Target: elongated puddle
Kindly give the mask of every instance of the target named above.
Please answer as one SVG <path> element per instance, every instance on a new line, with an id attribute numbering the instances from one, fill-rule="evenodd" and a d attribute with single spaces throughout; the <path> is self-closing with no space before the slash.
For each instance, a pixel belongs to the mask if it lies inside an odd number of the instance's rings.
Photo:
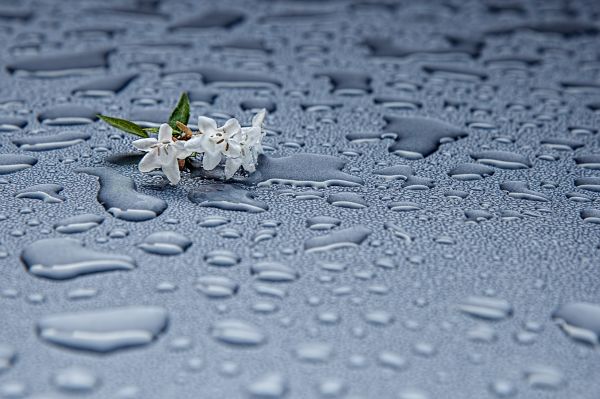
<path id="1" fill-rule="evenodd" d="M 99 202 L 109 213 L 118 218 L 129 221 L 138 222 L 152 219 L 160 215 L 167 207 L 167 203 L 162 199 L 137 192 L 135 183 L 132 179 L 121 175 L 110 168 L 97 167 L 99 168 L 88 167 L 79 169 L 76 171 L 98 177 L 100 182 L 100 187 L 97 198 Z"/>

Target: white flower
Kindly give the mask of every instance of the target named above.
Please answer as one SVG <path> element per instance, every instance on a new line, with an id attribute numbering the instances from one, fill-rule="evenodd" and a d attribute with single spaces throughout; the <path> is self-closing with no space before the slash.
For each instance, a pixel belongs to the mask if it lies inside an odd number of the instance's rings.
<path id="1" fill-rule="evenodd" d="M 172 132 L 172 128 L 167 124 L 162 124 L 159 129 L 158 138 L 145 138 L 134 141 L 133 144 L 137 149 L 147 152 L 140 162 L 138 167 L 141 172 L 149 172 L 160 167 L 170 183 L 174 185 L 178 183 L 180 179 L 180 175 L 178 159 L 184 159 L 191 155 L 192 152 L 185 150 L 183 141 L 173 141 Z"/>
<path id="2" fill-rule="evenodd" d="M 239 141 L 241 137 L 241 127 L 236 119 L 229 119 L 222 127 L 218 128 L 215 120 L 201 116 L 198 120 L 199 133 L 185 143 L 185 149 L 191 152 L 203 153 L 203 168 L 207 170 L 211 170 L 218 166 L 221 161 L 223 155 L 227 157 L 235 157 L 239 155 L 241 149 Z"/>
<path id="3" fill-rule="evenodd" d="M 255 171 L 255 166 L 257 162 L 258 155 L 263 153 L 262 140 L 265 134 L 265 133 L 262 127 L 266 113 L 266 109 L 262 109 L 252 118 L 252 126 L 242 128 L 242 132 L 244 136 L 244 145 L 242 151 L 242 165 L 245 170 L 251 173 Z"/>
<path id="4" fill-rule="evenodd" d="M 225 160 L 225 179 L 231 178 L 242 165 L 247 172 L 254 172 L 258 154 L 263 152 L 261 143 L 263 136 L 262 124 L 267 110 L 262 110 L 253 118 L 252 126 L 242 128 L 237 120 L 233 118 L 228 120 L 222 127 L 217 127 L 216 121 L 210 118 L 201 116 L 198 120 L 199 133 L 185 143 L 185 149 L 190 152 L 203 153 L 203 169 L 211 170 L 218 166 L 224 156 Z"/>

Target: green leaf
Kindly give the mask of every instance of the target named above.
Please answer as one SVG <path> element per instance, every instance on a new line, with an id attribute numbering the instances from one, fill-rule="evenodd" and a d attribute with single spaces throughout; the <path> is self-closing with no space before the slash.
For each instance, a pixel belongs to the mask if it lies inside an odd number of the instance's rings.
<path id="1" fill-rule="evenodd" d="M 170 115 L 169 120 L 169 124 L 173 129 L 177 129 L 176 122 L 178 121 L 184 124 L 188 123 L 190 115 L 190 104 L 187 92 L 183 92 L 181 95 L 177 105 Z"/>
<path id="2" fill-rule="evenodd" d="M 148 133 L 140 126 L 132 122 L 123 119 L 111 117 L 100 114 L 96 115 L 105 122 L 114 127 L 127 133 L 135 135 L 140 137 L 147 138 L 149 137 Z"/>
<path id="3" fill-rule="evenodd" d="M 148 133 L 158 133 L 159 129 L 158 127 L 149 127 L 147 128 L 143 128 L 144 131 Z"/>

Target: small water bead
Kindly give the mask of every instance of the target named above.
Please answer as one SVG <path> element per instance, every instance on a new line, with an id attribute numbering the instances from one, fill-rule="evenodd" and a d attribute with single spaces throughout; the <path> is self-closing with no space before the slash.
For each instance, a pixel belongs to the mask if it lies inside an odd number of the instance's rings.
<path id="1" fill-rule="evenodd" d="M 325 270 L 331 272 L 342 272 L 346 270 L 347 269 L 347 265 L 343 263 L 333 262 L 319 262 L 319 265 L 322 270 Z"/>
<path id="2" fill-rule="evenodd" d="M 470 328 L 467 332 L 467 339 L 474 342 L 487 343 L 492 343 L 497 341 L 498 337 L 497 333 L 491 326 L 483 324 L 479 324 L 474 327 Z"/>
<path id="3" fill-rule="evenodd" d="M 228 319 L 216 322 L 211 326 L 210 333 L 213 338 L 218 341 L 235 346 L 256 346 L 265 343 L 267 339 L 263 332 L 256 327 L 246 322 L 235 319 Z"/>
<path id="4" fill-rule="evenodd" d="M 194 288 L 203 294 L 208 298 L 215 299 L 223 299 L 232 297 L 239 291 L 239 284 L 230 278 L 223 276 L 212 276 L 208 275 L 197 278 Z"/>
<path id="5" fill-rule="evenodd" d="M 427 358 L 432 357 L 437 354 L 437 349 L 433 344 L 426 342 L 419 342 L 415 343 L 412 349 L 414 354 L 418 355 L 419 356 Z"/>
<path id="6" fill-rule="evenodd" d="M 187 370 L 191 372 L 198 372 L 205 368 L 205 360 L 199 357 L 193 357 L 187 360 L 185 365 Z"/>
<path id="7" fill-rule="evenodd" d="M 213 250 L 204 255 L 204 261 L 208 264 L 212 266 L 219 267 L 230 267 L 234 266 L 240 262 L 241 258 L 233 252 L 228 250 Z"/>
<path id="8" fill-rule="evenodd" d="M 219 365 L 219 369 L 218 370 L 219 374 L 225 377 L 232 378 L 237 376 L 241 374 L 242 370 L 239 364 L 233 361 L 227 360 L 226 360 Z"/>
<path id="9" fill-rule="evenodd" d="M 374 278 L 375 277 L 375 273 L 371 270 L 358 270 L 352 274 L 354 277 L 360 280 L 370 280 Z"/>
<path id="10" fill-rule="evenodd" d="M 326 325 L 334 325 L 340 323 L 341 319 L 340 315 L 338 313 L 330 311 L 325 311 L 318 313 L 317 318 L 317 319 L 321 324 Z"/>
<path id="11" fill-rule="evenodd" d="M 347 385 L 343 380 L 339 379 L 327 379 L 320 382 L 317 387 L 318 392 L 322 398 L 339 398 L 344 396 L 348 389 Z"/>
<path id="12" fill-rule="evenodd" d="M 179 255 L 183 253 L 192 245 L 192 241 L 181 233 L 170 231 L 158 231 L 160 232 L 155 232 L 147 236 L 142 243 L 138 244 L 138 247 L 146 252 L 153 254 L 166 256 Z"/>
<path id="13" fill-rule="evenodd" d="M 430 396 L 424 391 L 420 389 L 416 388 L 406 388 L 401 390 L 399 394 L 398 399 L 430 399 Z"/>
<path id="14" fill-rule="evenodd" d="M 513 382 L 505 379 L 499 379 L 494 381 L 489 384 L 489 389 L 492 394 L 499 398 L 507 398 L 516 396 L 517 392 L 517 389 Z"/>
<path id="15" fill-rule="evenodd" d="M 39 293 L 35 293 L 27 295 L 26 299 L 28 303 L 32 304 L 37 305 L 45 303 L 46 299 L 46 295 Z"/>
<path id="16" fill-rule="evenodd" d="M 373 174 L 380 176 L 388 180 L 395 180 L 399 179 L 401 180 L 405 180 L 413 174 L 412 168 L 407 165 L 396 165 L 380 169 L 374 171 Z"/>
<path id="17" fill-rule="evenodd" d="M 109 238 L 114 239 L 122 239 L 128 236 L 130 231 L 124 228 L 116 227 L 112 229 L 108 232 L 108 234 Z"/>
<path id="18" fill-rule="evenodd" d="M 378 353 L 377 357 L 377 361 L 380 366 L 384 368 L 396 371 L 400 371 L 404 370 L 408 368 L 408 361 L 405 357 L 398 354 L 394 352 L 388 351 L 383 351 Z"/>
<path id="19" fill-rule="evenodd" d="M 193 346 L 193 342 L 191 338 L 183 336 L 172 338 L 168 345 L 169 350 L 172 352 L 182 352 L 190 350 Z"/>
<path id="20" fill-rule="evenodd" d="M 122 387 L 115 392 L 114 397 L 116 399 L 137 399 L 141 397 L 141 389 L 138 387 L 134 385 L 130 385 Z"/>
<path id="21" fill-rule="evenodd" d="M 402 184 L 402 188 L 409 190 L 425 190 L 430 189 L 435 187 L 433 179 L 425 177 L 414 176 L 410 176 L 409 178 L 405 180 Z"/>
<path id="22" fill-rule="evenodd" d="M 15 363 L 17 359 L 17 353 L 15 348 L 7 344 L 0 344 L 0 374 L 5 372 L 12 368 Z"/>
<path id="23" fill-rule="evenodd" d="M 459 305 L 459 310 L 473 317 L 480 318 L 493 321 L 505 319 L 512 315 L 513 310 L 511 305 L 506 300 L 498 298 L 482 297 L 469 297 Z"/>
<path id="24" fill-rule="evenodd" d="M 175 284 L 170 282 L 161 282 L 157 284 L 155 288 L 158 293 L 170 293 L 175 292 L 178 288 L 179 287 Z"/>
<path id="25" fill-rule="evenodd" d="M 54 229 L 58 232 L 64 234 L 73 234 L 85 232 L 98 226 L 103 223 L 105 219 L 103 216 L 92 214 L 83 214 L 65 218 L 60 220 L 54 224 Z"/>
<path id="26" fill-rule="evenodd" d="M 287 395 L 289 391 L 289 384 L 286 378 L 279 372 L 269 372 L 256 378 L 251 383 L 247 385 L 246 390 L 251 399 L 280 399 Z"/>
<path id="27" fill-rule="evenodd" d="M 321 342 L 310 342 L 308 343 L 302 343 L 297 345 L 294 349 L 294 354 L 297 359 L 302 362 L 307 363 L 323 363 L 327 362 L 332 358 L 333 354 L 333 348 L 329 344 Z"/>
<path id="28" fill-rule="evenodd" d="M 387 326 L 391 324 L 395 321 L 393 315 L 386 311 L 379 310 L 375 311 L 370 311 L 365 313 L 364 317 L 367 322 L 372 325 L 377 326 Z"/>
<path id="29" fill-rule="evenodd" d="M 488 166 L 480 164 L 468 163 L 464 163 L 456 166 L 449 171 L 448 175 L 453 178 L 462 181 L 468 181 L 479 180 L 494 175 L 494 169 Z"/>
<path id="30" fill-rule="evenodd" d="M 356 247 L 363 243 L 371 233 L 371 230 L 364 226 L 359 225 L 349 228 L 335 231 L 335 232 L 311 238 L 305 241 L 304 248 L 306 252 L 312 252 L 329 251 L 341 248 L 352 247 Z"/>
<path id="31" fill-rule="evenodd" d="M 353 291 L 353 287 L 349 286 L 339 286 L 341 287 L 336 287 L 332 288 L 331 293 L 333 295 L 337 297 L 350 295 Z"/>
<path id="32" fill-rule="evenodd" d="M 494 215 L 491 213 L 485 210 L 481 209 L 468 209 L 463 211 L 466 218 L 466 222 L 475 223 L 485 222 L 486 221 L 492 219 Z"/>
<path id="33" fill-rule="evenodd" d="M 471 157 L 480 163 L 504 169 L 527 169 L 532 166 L 529 160 L 524 156 L 516 153 L 505 151 L 484 151 L 471 154 Z"/>
<path id="34" fill-rule="evenodd" d="M 19 229 L 13 229 L 15 230 L 11 230 L 9 234 L 13 237 L 18 237 L 16 238 L 22 237 L 27 233 L 23 230 Z"/>
<path id="35" fill-rule="evenodd" d="M 265 284 L 258 283 L 253 285 L 253 288 L 256 293 L 260 295 L 278 298 L 279 299 L 284 299 L 288 294 L 284 287 Z"/>
<path id="36" fill-rule="evenodd" d="M 340 193 L 336 193 L 331 195 L 327 198 L 327 202 L 328 202 L 334 206 L 353 209 L 361 209 L 367 207 L 368 205 L 365 199 L 359 194 L 351 192 L 344 192 Z"/>
<path id="37" fill-rule="evenodd" d="M 60 390 L 66 393 L 79 394 L 84 394 L 92 392 L 100 383 L 100 381 L 96 374 L 88 369 L 78 366 L 72 366 L 57 371 L 52 378 L 53 384 Z"/>
<path id="38" fill-rule="evenodd" d="M 316 216 L 310 218 L 306 220 L 306 225 L 309 229 L 314 230 L 329 230 L 339 226 L 342 221 L 334 217 L 326 216 Z"/>
<path id="39" fill-rule="evenodd" d="M 525 369 L 524 373 L 524 377 L 530 387 L 534 389 L 549 391 L 555 391 L 561 389 L 566 383 L 564 375 L 556 368 L 544 365 L 533 365 Z"/>
<path id="40" fill-rule="evenodd" d="M 223 238 L 230 239 L 238 239 L 242 237 L 244 235 L 239 230 L 232 228 L 222 228 L 217 231 L 218 236 Z"/>
<path id="41" fill-rule="evenodd" d="M 254 303 L 251 307 L 252 311 L 259 314 L 272 314 L 278 311 L 280 309 L 279 308 L 275 303 L 263 301 L 262 301 Z"/>
<path id="42" fill-rule="evenodd" d="M 67 292 L 67 298 L 70 300 L 77 300 L 90 299 L 94 297 L 98 294 L 98 289 L 94 288 L 77 288 L 71 290 Z"/>
<path id="43" fill-rule="evenodd" d="M 277 236 L 277 232 L 275 230 L 271 229 L 263 229 L 259 230 L 253 235 L 252 240 L 255 243 L 257 243 L 270 240 L 276 237 Z"/>
<path id="44" fill-rule="evenodd" d="M 18 399 L 25 398 L 28 393 L 28 387 L 23 383 L 19 381 L 5 381 L 0 387 L 0 397 L 7 399 Z"/>
<path id="45" fill-rule="evenodd" d="M 368 359 L 366 356 L 358 354 L 353 354 L 348 357 L 347 363 L 348 367 L 352 369 L 364 369 L 368 367 Z"/>
<path id="46" fill-rule="evenodd" d="M 219 216 L 207 216 L 199 221 L 198 224 L 200 227 L 209 228 L 218 227 L 230 223 L 231 220 L 225 217 Z"/>
<path id="47" fill-rule="evenodd" d="M 259 262 L 251 266 L 251 272 L 258 280 L 266 282 L 292 282 L 299 278 L 298 272 L 285 264 L 271 261 L 272 262 Z"/>

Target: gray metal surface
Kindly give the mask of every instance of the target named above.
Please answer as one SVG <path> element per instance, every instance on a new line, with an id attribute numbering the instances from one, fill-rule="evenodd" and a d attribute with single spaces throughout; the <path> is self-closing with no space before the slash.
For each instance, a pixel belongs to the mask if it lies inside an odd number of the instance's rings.
<path id="1" fill-rule="evenodd" d="M 476 2 L 222 1 L 216 3 L 188 1 L 5 1 L 0 6 L 0 321 L 0 398 L 489 398 L 599 398 L 600 274 L 598 270 L 600 163 L 598 140 L 600 97 L 599 6 L 593 1 Z M 96 120 L 96 112 L 128 118 L 148 126 L 164 122 L 182 90 L 191 92 L 193 123 L 199 115 L 249 122 L 255 109 L 268 107 L 266 150 L 256 173 L 225 182 L 194 167 L 175 188 L 158 172 L 142 176 L 129 137 Z"/>

